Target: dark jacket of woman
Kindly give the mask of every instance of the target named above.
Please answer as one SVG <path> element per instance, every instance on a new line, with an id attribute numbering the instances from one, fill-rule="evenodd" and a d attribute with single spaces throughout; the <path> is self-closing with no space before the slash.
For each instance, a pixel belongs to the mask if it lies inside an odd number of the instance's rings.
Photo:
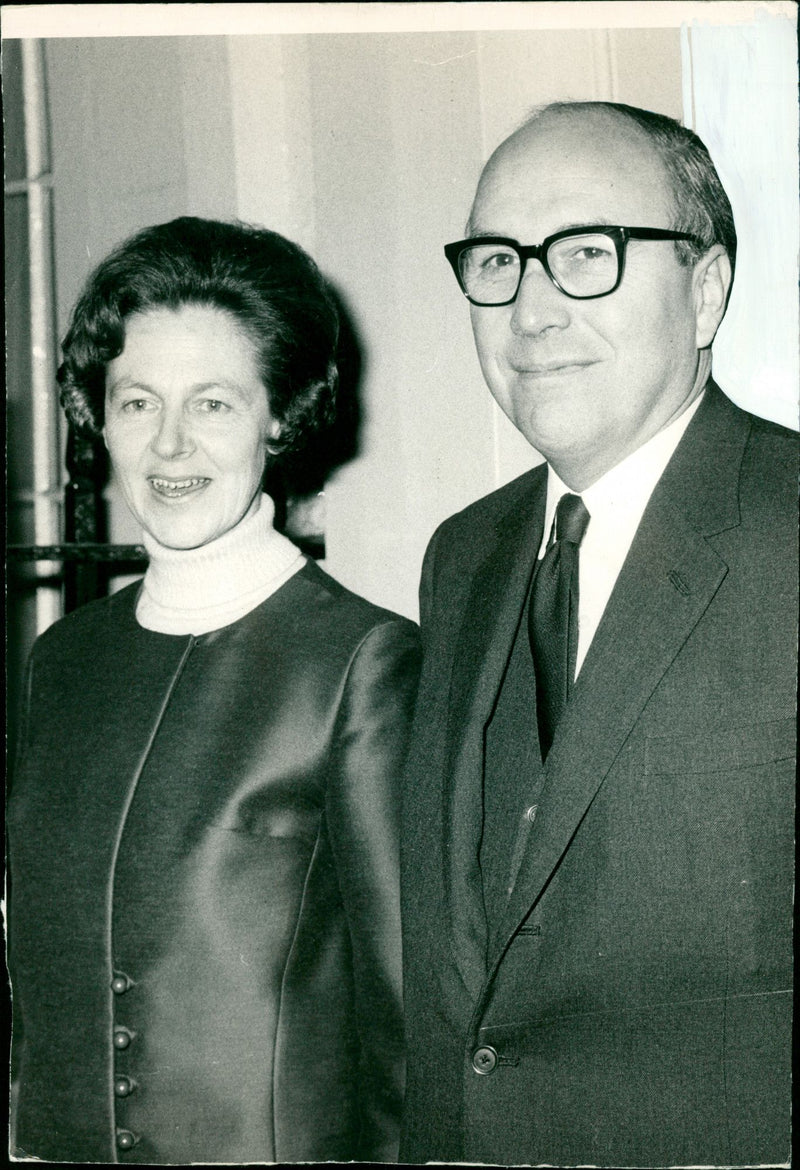
<path id="1" fill-rule="evenodd" d="M 415 626 L 356 597 L 310 563 L 252 612 L 226 628 L 194 638 L 145 631 L 134 619 L 138 584 L 73 613 L 41 636 L 32 654 L 22 759 L 9 804 L 10 920 L 9 960 L 14 998 L 15 1141 L 18 1153 L 45 1159 L 158 1163 L 394 1159 L 403 1076 L 396 835 L 402 763 L 419 665 Z"/>

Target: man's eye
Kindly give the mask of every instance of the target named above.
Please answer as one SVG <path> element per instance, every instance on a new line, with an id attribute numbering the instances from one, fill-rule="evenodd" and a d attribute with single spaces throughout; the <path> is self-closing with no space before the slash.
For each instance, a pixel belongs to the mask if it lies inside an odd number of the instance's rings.
<path id="1" fill-rule="evenodd" d="M 503 268 L 511 265 L 516 262 L 516 257 L 514 253 L 508 252 L 498 252 L 487 255 L 483 260 L 481 265 L 485 268 Z"/>
<path id="2" fill-rule="evenodd" d="M 608 249 L 600 246 L 590 245 L 585 245 L 573 250 L 570 256 L 571 260 L 579 262 L 586 262 L 607 259 L 611 254 Z"/>

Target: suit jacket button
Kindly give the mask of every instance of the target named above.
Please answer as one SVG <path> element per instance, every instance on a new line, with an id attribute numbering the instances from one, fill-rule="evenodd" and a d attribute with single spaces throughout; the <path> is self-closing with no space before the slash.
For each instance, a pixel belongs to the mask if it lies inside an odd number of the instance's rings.
<path id="1" fill-rule="evenodd" d="M 119 1076 L 115 1078 L 114 1087 L 114 1092 L 117 1097 L 127 1097 L 132 1093 L 135 1087 L 134 1081 L 130 1078 L 126 1076 Z"/>
<path id="2" fill-rule="evenodd" d="M 472 1057 L 472 1065 L 475 1072 L 481 1075 L 488 1075 L 492 1073 L 496 1067 L 498 1058 L 496 1050 L 490 1046 L 482 1046 L 475 1050 Z"/>
<path id="3" fill-rule="evenodd" d="M 131 982 L 127 976 L 123 974 L 116 974 L 112 980 L 111 985 L 113 992 L 117 995 L 123 994 L 128 990 L 131 985 Z"/>
<path id="4" fill-rule="evenodd" d="M 127 1049 L 131 1042 L 132 1036 L 130 1032 L 124 1028 L 117 1028 L 114 1032 L 113 1041 L 114 1047 L 119 1050 Z"/>
<path id="5" fill-rule="evenodd" d="M 537 813 L 538 808 L 538 804 L 533 804 L 526 809 L 524 814 L 526 819 L 531 823 L 535 821 Z"/>
<path id="6" fill-rule="evenodd" d="M 122 1151 L 130 1150 L 134 1145 L 136 1141 L 136 1137 L 131 1131 L 120 1129 L 116 1133 L 116 1144 L 118 1149 Z"/>

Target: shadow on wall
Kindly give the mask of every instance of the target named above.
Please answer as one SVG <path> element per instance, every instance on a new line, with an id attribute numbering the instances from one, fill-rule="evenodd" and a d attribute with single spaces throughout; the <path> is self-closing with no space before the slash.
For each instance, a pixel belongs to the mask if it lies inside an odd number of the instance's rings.
<path id="1" fill-rule="evenodd" d="M 301 548 L 306 554 L 318 559 L 325 557 L 325 528 L 324 485 L 331 474 L 359 454 L 362 413 L 361 384 L 363 373 L 362 349 L 357 336 L 352 316 L 340 292 L 333 286 L 332 290 L 340 318 L 340 328 L 337 360 L 339 375 L 335 416 L 330 426 L 320 433 L 298 459 L 287 458 L 266 470 L 264 488 L 274 499 L 276 507 L 276 527 Z"/>

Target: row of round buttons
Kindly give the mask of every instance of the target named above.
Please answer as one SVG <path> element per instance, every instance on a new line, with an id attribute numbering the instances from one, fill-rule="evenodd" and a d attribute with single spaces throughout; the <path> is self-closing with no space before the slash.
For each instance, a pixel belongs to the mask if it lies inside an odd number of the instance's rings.
<path id="1" fill-rule="evenodd" d="M 126 1098 L 136 1089 L 136 1082 L 130 1077 L 123 1075 L 117 1075 L 114 1082 L 114 1094 L 120 1098 Z M 134 1034 L 122 1025 L 114 1028 L 113 1041 L 114 1048 L 119 1051 L 127 1049 L 130 1045 Z M 126 1129 L 116 1129 L 116 1144 L 119 1151 L 124 1152 L 132 1149 L 138 1139 L 134 1133 Z M 111 987 L 114 994 L 118 996 L 125 994 L 134 984 L 126 974 L 118 973 L 112 978 Z"/>

